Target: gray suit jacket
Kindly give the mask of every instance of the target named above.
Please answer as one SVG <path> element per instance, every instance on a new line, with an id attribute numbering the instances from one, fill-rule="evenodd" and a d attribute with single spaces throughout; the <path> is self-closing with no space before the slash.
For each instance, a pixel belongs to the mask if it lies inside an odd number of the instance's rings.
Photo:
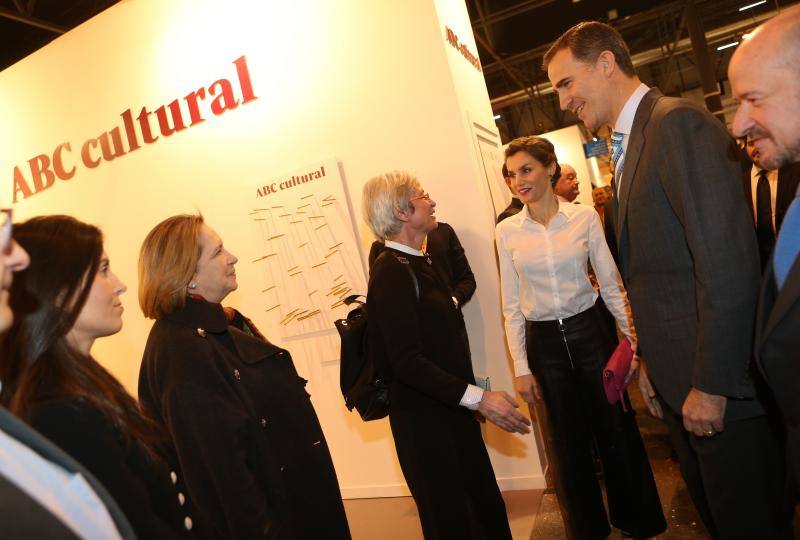
<path id="1" fill-rule="evenodd" d="M 691 386 L 708 393 L 727 396 L 726 420 L 763 415 L 750 375 L 753 327 L 760 271 L 755 233 L 740 185 L 741 169 L 737 147 L 723 125 L 703 108 L 687 100 L 663 96 L 657 89 L 650 89 L 636 111 L 620 181 L 616 234 L 621 272 L 627 288 L 642 351 L 657 391 L 678 414 Z"/>
<path id="2" fill-rule="evenodd" d="M 75 539 L 75 535 L 59 520 L 46 509 L 7 479 L 0 475 L 0 540 L 11 539 L 44 538 L 51 539 Z M 107 491 L 85 468 L 33 429 L 15 417 L 4 408 L 0 406 L 0 430 L 30 448 L 44 458 L 62 467 L 68 472 L 80 472 L 105 505 L 123 539 L 127 540 L 136 538 L 132 528 L 126 517 Z"/>

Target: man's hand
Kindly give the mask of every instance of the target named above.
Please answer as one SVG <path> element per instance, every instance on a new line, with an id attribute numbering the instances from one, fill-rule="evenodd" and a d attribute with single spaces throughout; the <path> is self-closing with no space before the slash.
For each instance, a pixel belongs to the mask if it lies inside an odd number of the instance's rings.
<path id="1" fill-rule="evenodd" d="M 532 404 L 543 399 L 542 396 L 541 390 L 533 374 L 517 376 L 514 383 L 516 391 L 519 393 L 525 402 Z"/>
<path id="2" fill-rule="evenodd" d="M 724 415 L 728 398 L 723 396 L 705 393 L 693 387 L 685 400 L 682 409 L 684 428 L 698 437 L 710 437 L 724 430 Z"/>
<path id="3" fill-rule="evenodd" d="M 504 391 L 485 391 L 478 407 L 478 411 L 490 421 L 508 432 L 525 434 L 530 432 L 530 420 L 517 411 L 518 405 L 516 401 Z"/>
<path id="4" fill-rule="evenodd" d="M 650 413 L 657 418 L 663 419 L 663 412 L 660 403 L 650 382 L 645 363 L 640 361 L 638 383 L 644 401 Z"/>

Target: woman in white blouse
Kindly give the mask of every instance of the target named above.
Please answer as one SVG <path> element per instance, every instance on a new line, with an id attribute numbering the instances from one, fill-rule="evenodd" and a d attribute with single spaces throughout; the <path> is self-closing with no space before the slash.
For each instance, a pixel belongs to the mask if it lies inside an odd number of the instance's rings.
<path id="1" fill-rule="evenodd" d="M 602 385 L 602 370 L 616 344 L 616 336 L 610 336 L 595 307 L 598 296 L 588 277 L 589 261 L 600 285 L 601 295 L 623 334 L 635 346 L 636 340 L 623 285 L 604 238 L 601 221 L 592 207 L 558 201 L 551 184 L 561 175 L 553 145 L 545 139 L 531 136 L 515 139 L 506 148 L 506 163 L 514 190 L 525 205 L 521 212 L 497 224 L 496 237 L 501 273 L 506 336 L 515 367 L 515 388 L 528 403 L 543 399 L 550 419 L 550 432 L 545 435 L 557 495 L 569 538 L 603 539 L 611 532 L 592 458 L 592 438 L 596 443 L 603 466 L 611 524 L 630 537 L 647 538 L 665 531 L 666 525 L 652 473 L 628 397 L 624 395 L 627 413 L 621 403 L 608 404 Z M 636 370 L 636 361 L 627 377 Z"/>

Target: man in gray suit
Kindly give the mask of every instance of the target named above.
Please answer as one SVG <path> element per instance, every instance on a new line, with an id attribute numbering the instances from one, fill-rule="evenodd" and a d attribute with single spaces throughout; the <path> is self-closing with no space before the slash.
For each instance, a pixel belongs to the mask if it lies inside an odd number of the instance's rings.
<path id="1" fill-rule="evenodd" d="M 729 66 L 729 76 L 734 96 L 740 103 L 733 122 L 733 131 L 738 136 L 747 136 L 759 152 L 761 165 L 768 169 L 781 169 L 788 166 L 800 167 L 800 20 L 800 8 L 791 8 L 757 29 L 736 51 Z M 757 363 L 774 395 L 786 426 L 790 462 L 795 482 L 800 485 L 800 367 L 797 360 L 800 355 L 800 218 L 800 191 L 795 191 L 793 200 L 786 211 L 774 249 L 765 269 L 758 306 L 754 349 Z"/>
<path id="2" fill-rule="evenodd" d="M 687 100 L 666 97 L 638 81 L 626 44 L 614 28 L 598 22 L 584 22 L 570 29 L 555 42 L 543 59 L 563 110 L 570 110 L 592 130 L 609 123 L 614 129 L 612 137 L 616 211 L 615 228 L 620 268 L 629 296 L 642 354 L 647 360 L 639 382 L 650 410 L 666 420 L 689 492 L 710 534 L 715 538 L 791 538 L 791 517 L 780 501 L 782 477 L 780 448 L 760 402 L 749 370 L 752 331 L 760 271 L 755 235 L 741 189 L 739 151 L 723 125 L 701 107 Z"/>
<path id="3" fill-rule="evenodd" d="M 127 519 L 103 486 L 87 471 L 70 457 L 4 408 L 0 406 L 0 539 L 54 539 L 101 538 L 105 540 L 134 539 L 135 535 Z M 29 262 L 28 255 L 11 237 L 12 215 L 10 210 L 0 210 L 0 334 L 11 326 L 13 315 L 9 303 L 9 292 L 14 272 L 24 270 Z"/>

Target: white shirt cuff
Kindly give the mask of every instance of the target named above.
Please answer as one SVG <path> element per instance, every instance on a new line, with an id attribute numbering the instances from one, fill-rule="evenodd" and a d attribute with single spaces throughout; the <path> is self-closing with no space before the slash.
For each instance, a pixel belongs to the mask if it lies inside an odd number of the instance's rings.
<path id="1" fill-rule="evenodd" d="M 531 370 L 527 358 L 525 360 L 514 362 L 515 377 L 531 374 Z"/>
<path id="2" fill-rule="evenodd" d="M 483 389 L 470 383 L 461 399 L 459 404 L 473 411 L 478 409 L 479 404 L 483 397 L 484 391 Z"/>

